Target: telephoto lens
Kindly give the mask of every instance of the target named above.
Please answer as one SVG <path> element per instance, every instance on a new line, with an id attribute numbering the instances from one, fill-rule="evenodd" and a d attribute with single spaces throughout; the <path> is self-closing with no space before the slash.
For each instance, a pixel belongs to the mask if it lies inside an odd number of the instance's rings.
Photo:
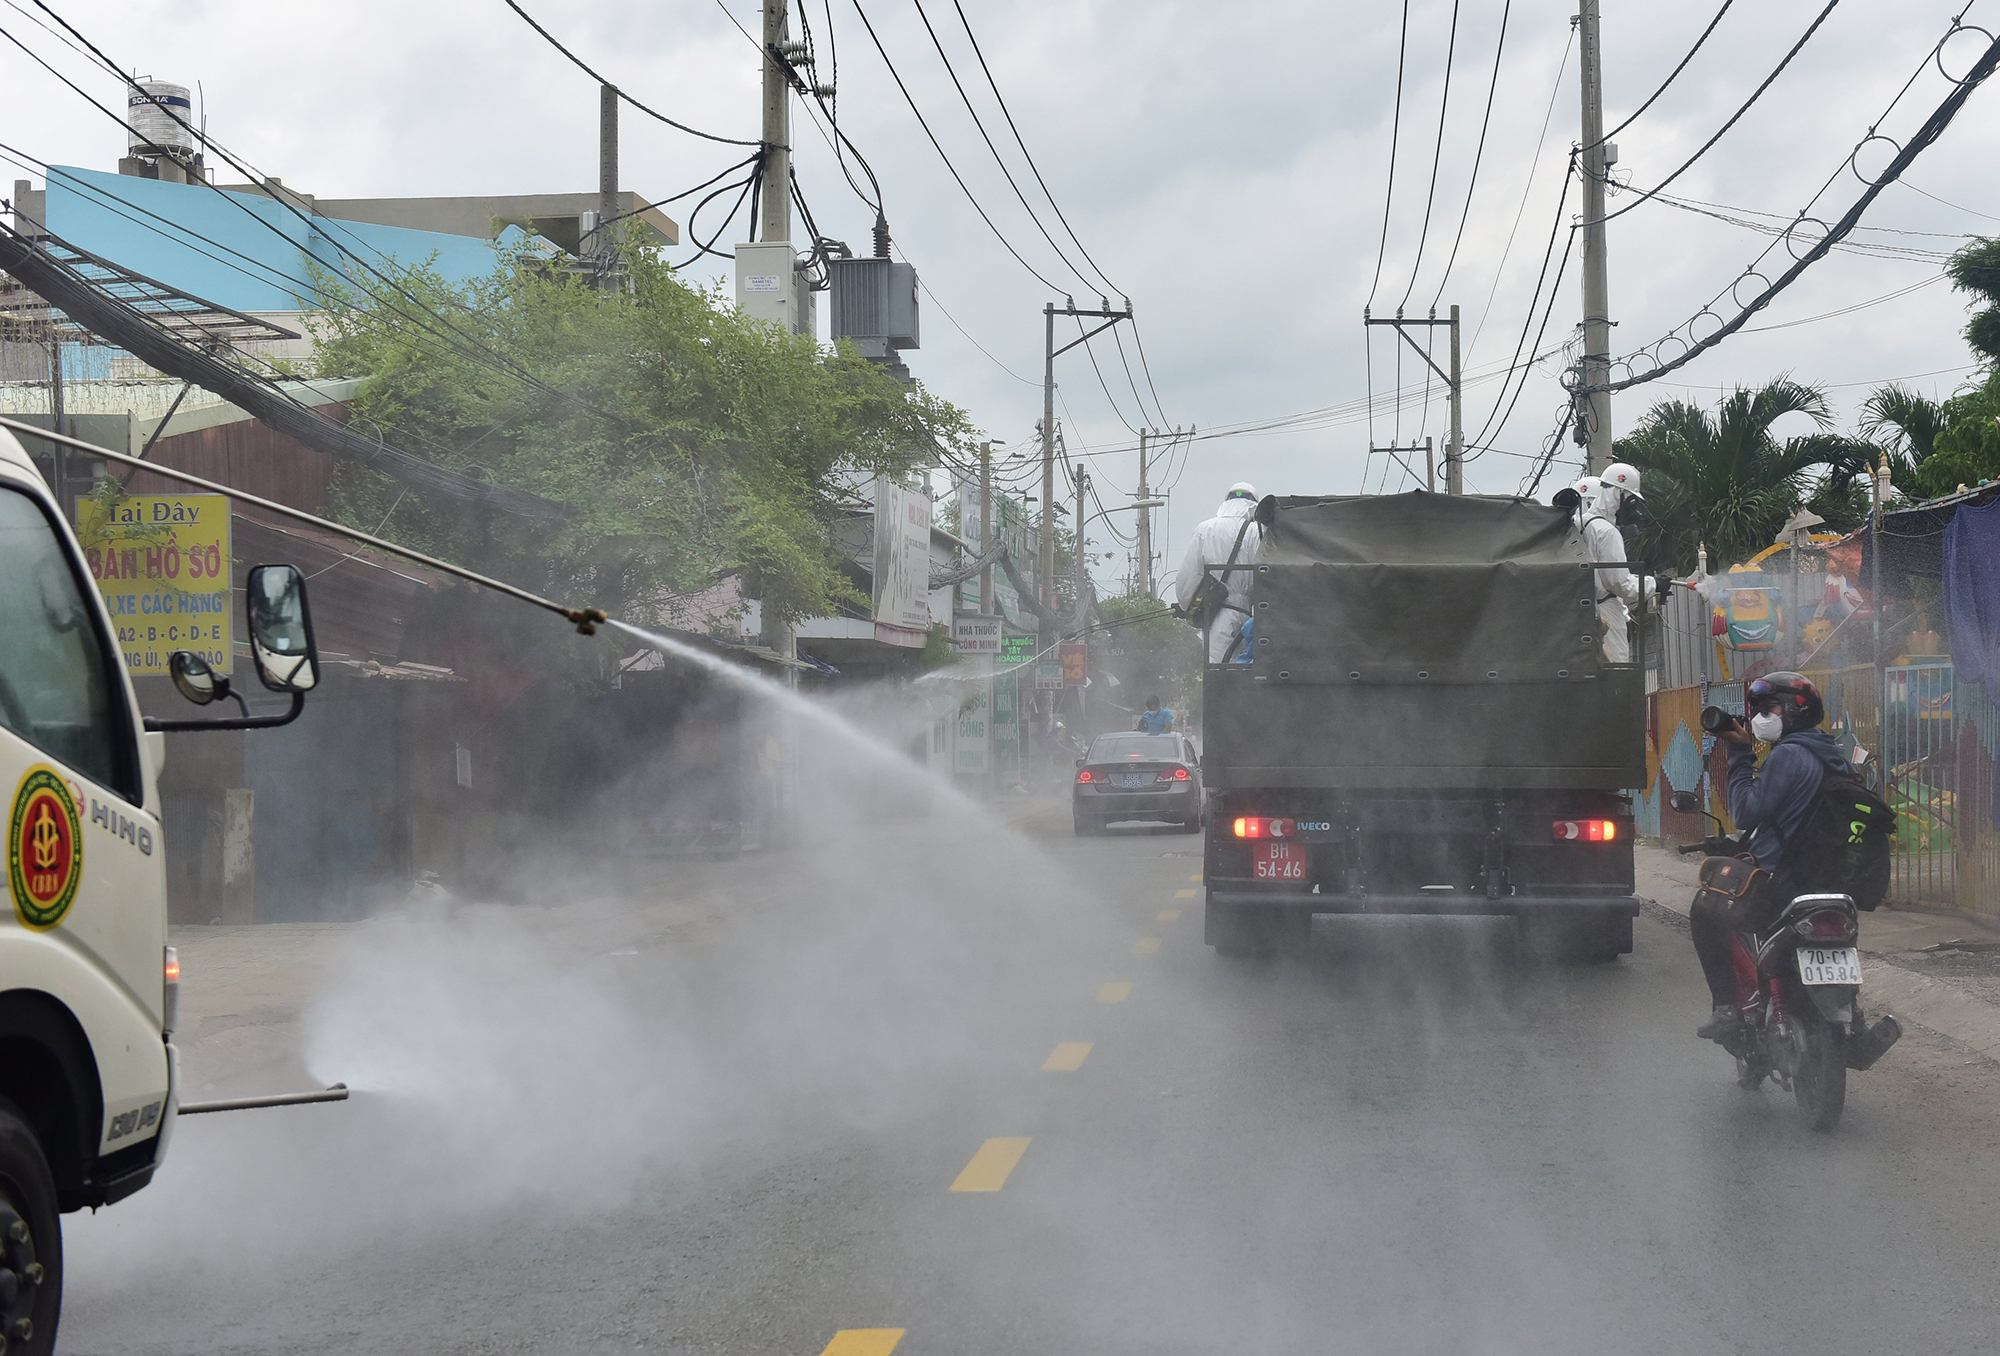
<path id="1" fill-rule="evenodd" d="M 1711 705 L 1703 708 L 1699 718 L 1703 730 L 1712 735 L 1719 734 L 1733 725 L 1736 718 L 1723 708 Z"/>

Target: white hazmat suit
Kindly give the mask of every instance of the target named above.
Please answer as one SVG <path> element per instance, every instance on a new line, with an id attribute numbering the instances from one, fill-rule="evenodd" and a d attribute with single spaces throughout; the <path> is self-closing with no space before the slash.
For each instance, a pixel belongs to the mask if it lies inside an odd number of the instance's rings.
<path id="1" fill-rule="evenodd" d="M 1234 550 L 1236 566 L 1255 565 L 1261 544 L 1261 528 L 1250 521 L 1258 502 L 1254 488 L 1244 482 L 1233 486 L 1215 516 L 1198 526 L 1176 578 L 1176 599 L 1184 611 L 1192 606 L 1196 592 L 1209 567 L 1227 564 Z M 1250 614 L 1254 576 L 1252 571 L 1237 569 L 1222 576 L 1227 588 L 1227 602 L 1207 636 L 1207 661 L 1212 664 L 1226 663 Z"/>
<path id="2" fill-rule="evenodd" d="M 1594 572 L 1598 618 L 1603 629 L 1602 652 L 1607 663 L 1629 663 L 1631 658 L 1629 628 L 1634 605 L 1642 608 L 1654 593 L 1654 580 L 1636 575 L 1626 566 L 1627 547 L 1615 520 L 1628 495 L 1638 500 L 1638 471 L 1619 463 L 1608 469 L 1596 491 L 1583 505 L 1582 534 L 1588 557 L 1594 562 L 1616 562 Z M 1615 472 L 1629 472 L 1628 480 L 1622 485 L 1612 479 Z"/>

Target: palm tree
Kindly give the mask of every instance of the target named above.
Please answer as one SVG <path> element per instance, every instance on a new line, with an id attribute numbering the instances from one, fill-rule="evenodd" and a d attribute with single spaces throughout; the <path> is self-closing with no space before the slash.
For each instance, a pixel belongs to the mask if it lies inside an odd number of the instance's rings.
<path id="1" fill-rule="evenodd" d="M 1883 445 L 1890 455 L 1892 482 L 1897 490 L 1913 499 L 1927 498 L 1927 489 L 1917 469 L 1936 452 L 1938 439 L 1952 426 L 1952 411 L 1948 402 L 1934 401 L 1909 388 L 1893 383 L 1877 388 L 1862 405 L 1859 431 L 1863 437 Z"/>
<path id="2" fill-rule="evenodd" d="M 1630 538 L 1636 558 L 1670 565 L 1684 573 L 1694 567 L 1698 542 L 1707 544 L 1712 569 L 1743 560 L 1771 543 L 1792 511 L 1809 497 L 1844 514 L 1854 499 L 1851 483 L 1871 465 L 1873 445 L 1830 432 L 1833 420 L 1824 392 L 1782 376 L 1756 389 L 1739 388 L 1719 402 L 1713 414 L 1689 402 L 1674 399 L 1655 405 L 1631 434 L 1616 443 L 1616 454 L 1644 470 L 1650 518 Z M 1793 413 L 1808 417 L 1816 431 L 1780 441 L 1771 432 L 1772 424 Z M 1807 473 L 1825 467 L 1816 484 Z"/>

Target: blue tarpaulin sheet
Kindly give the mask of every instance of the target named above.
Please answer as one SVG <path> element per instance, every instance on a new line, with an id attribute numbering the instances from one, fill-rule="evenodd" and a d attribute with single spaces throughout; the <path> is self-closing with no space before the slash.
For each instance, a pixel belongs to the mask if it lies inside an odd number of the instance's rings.
<path id="1" fill-rule="evenodd" d="M 2000 681 L 2000 501 L 1982 506 L 1960 504 L 1942 536 L 1942 567 L 1948 636 L 1957 672 L 1992 690 Z"/>

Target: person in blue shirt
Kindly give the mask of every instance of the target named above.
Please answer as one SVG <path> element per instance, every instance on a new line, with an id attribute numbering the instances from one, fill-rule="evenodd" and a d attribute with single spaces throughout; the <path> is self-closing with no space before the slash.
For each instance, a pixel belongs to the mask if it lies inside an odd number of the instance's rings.
<path id="1" fill-rule="evenodd" d="M 1754 862 L 1774 875 L 1766 892 L 1765 914 L 1800 893 L 1799 871 L 1814 864 L 1788 861 L 1785 850 L 1814 809 L 1826 773 L 1849 774 L 1853 770 L 1832 736 L 1818 727 L 1825 711 L 1815 684 L 1796 672 L 1775 672 L 1749 682 L 1745 693 L 1749 722 L 1737 722 L 1716 736 L 1729 746 L 1727 784 L 1730 813 L 1738 830 L 1753 830 L 1749 843 Z M 1711 991 L 1713 1012 L 1696 1033 L 1706 1039 L 1723 1039 L 1740 1024 L 1731 957 L 1730 924 L 1719 901 L 1698 894 L 1690 914 L 1692 940 Z M 1773 746 L 1761 769 L 1755 767 L 1754 744 L 1760 740 Z"/>
<path id="2" fill-rule="evenodd" d="M 1140 713 L 1134 728 L 1148 734 L 1162 734 L 1172 732 L 1175 718 L 1171 710 L 1162 708 L 1158 695 L 1149 695 L 1146 702 L 1146 708 Z"/>

